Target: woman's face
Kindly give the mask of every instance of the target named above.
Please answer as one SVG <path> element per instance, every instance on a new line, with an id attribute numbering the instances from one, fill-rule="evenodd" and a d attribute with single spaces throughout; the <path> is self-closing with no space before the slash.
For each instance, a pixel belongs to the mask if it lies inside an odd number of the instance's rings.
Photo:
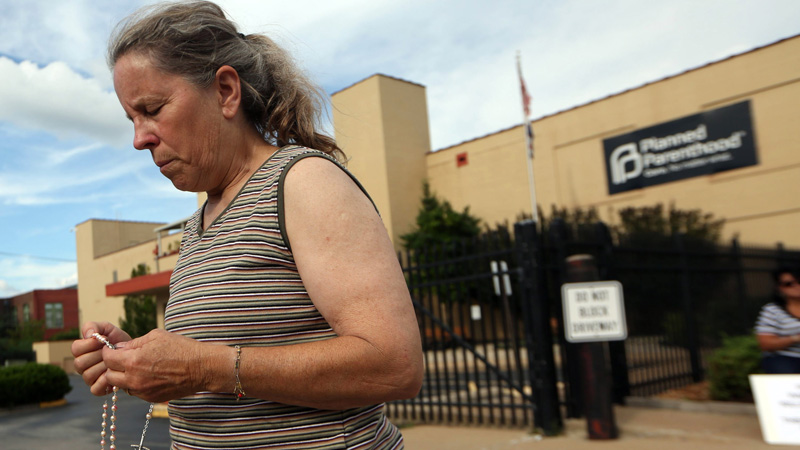
<path id="1" fill-rule="evenodd" d="M 202 89 L 187 81 L 182 77 L 164 72 L 154 67 L 149 57 L 137 52 L 125 55 L 117 61 L 114 71 L 114 87 L 120 102 L 128 117 L 134 124 L 135 133 L 133 145 L 138 150 L 150 150 L 153 160 L 163 175 L 170 179 L 176 188 L 186 191 L 198 192 L 220 190 L 226 165 L 220 159 L 220 133 L 223 121 L 213 88 Z"/>
<path id="2" fill-rule="evenodd" d="M 788 299 L 791 298 L 800 298 L 800 284 L 793 274 L 785 272 L 779 275 L 778 284 L 778 288 L 783 297 Z"/>

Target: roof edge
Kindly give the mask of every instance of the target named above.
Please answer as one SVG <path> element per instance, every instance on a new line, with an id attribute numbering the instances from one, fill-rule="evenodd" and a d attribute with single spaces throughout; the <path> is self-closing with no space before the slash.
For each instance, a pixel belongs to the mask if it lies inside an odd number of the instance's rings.
<path id="1" fill-rule="evenodd" d="M 351 84 L 330 94 L 332 96 L 342 92 L 351 88 L 370 79 L 374 77 L 382 77 L 402 82 L 416 86 L 426 88 L 426 86 L 419 83 L 414 82 L 400 78 L 388 75 L 381 73 L 375 73 Z"/>
<path id="2" fill-rule="evenodd" d="M 599 98 L 548 114 L 530 120 L 531 124 L 532 123 L 596 103 L 633 91 L 689 73 L 716 64 L 776 45 L 789 40 L 800 38 L 800 34 L 797 34 L 739 53 L 727 56 L 723 58 L 670 75 L 651 81 Z M 497 134 L 511 130 L 524 125 L 524 122 L 498 130 L 431 151 L 428 153 L 433 153 L 453 148 Z"/>

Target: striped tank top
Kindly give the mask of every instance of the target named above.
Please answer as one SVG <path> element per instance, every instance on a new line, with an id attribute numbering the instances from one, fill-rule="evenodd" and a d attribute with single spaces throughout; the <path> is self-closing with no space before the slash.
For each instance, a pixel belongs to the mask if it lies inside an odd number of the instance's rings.
<path id="1" fill-rule="evenodd" d="M 756 322 L 755 329 L 755 334 L 771 334 L 782 337 L 791 336 L 800 334 L 800 319 L 792 315 L 784 308 L 773 302 L 770 302 L 762 307 Z M 793 357 L 800 357 L 800 343 L 794 343 L 788 347 L 774 352 L 778 354 Z M 765 354 L 771 354 L 772 352 L 762 352 Z"/>
<path id="2" fill-rule="evenodd" d="M 170 294 L 165 313 L 166 330 L 205 342 L 246 347 L 286 345 L 333 338 L 336 334 L 315 307 L 304 287 L 288 244 L 282 218 L 282 185 L 284 176 L 293 163 L 305 157 L 323 157 L 342 167 L 330 157 L 318 151 L 296 146 L 286 146 L 277 151 L 254 173 L 235 199 L 204 232 L 201 227 L 202 209 L 196 212 L 187 223 L 181 243 L 180 255 L 170 281 Z M 169 403 L 170 431 L 173 449 L 397 449 L 404 447 L 401 433 L 386 419 L 383 404 L 340 411 L 319 410 L 246 397 L 237 402 L 232 392 L 202 392 Z"/>

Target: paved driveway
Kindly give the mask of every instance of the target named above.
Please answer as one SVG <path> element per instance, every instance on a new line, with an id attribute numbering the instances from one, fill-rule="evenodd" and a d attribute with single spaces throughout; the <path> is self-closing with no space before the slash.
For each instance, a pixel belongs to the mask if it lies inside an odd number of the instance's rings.
<path id="1" fill-rule="evenodd" d="M 91 449 L 100 447 L 101 418 L 103 398 L 93 396 L 78 375 L 69 375 L 73 389 L 66 397 L 67 405 L 41 409 L 30 405 L 9 410 L 0 409 L 0 450 L 30 450 Z M 130 444 L 138 444 L 149 404 L 141 400 L 123 393 L 119 395 L 117 417 L 117 448 L 121 450 L 130 449 Z M 150 421 L 144 446 L 154 450 L 168 449 L 171 441 L 168 432 L 169 424 L 168 419 L 155 418 Z"/>

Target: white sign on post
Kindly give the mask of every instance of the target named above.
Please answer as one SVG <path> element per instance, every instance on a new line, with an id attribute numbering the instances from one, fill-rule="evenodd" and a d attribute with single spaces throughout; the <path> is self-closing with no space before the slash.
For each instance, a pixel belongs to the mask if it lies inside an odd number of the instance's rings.
<path id="1" fill-rule="evenodd" d="M 625 311 L 621 284 L 617 281 L 592 281 L 594 282 L 568 283 L 562 285 L 562 300 L 566 341 L 575 343 L 582 342 L 597 342 L 627 339 L 627 329 L 625 317 Z"/>
<path id="2" fill-rule="evenodd" d="M 764 440 L 769 444 L 790 445 L 800 445 L 800 375 L 771 375 L 748 375 L 755 402 Z"/>

